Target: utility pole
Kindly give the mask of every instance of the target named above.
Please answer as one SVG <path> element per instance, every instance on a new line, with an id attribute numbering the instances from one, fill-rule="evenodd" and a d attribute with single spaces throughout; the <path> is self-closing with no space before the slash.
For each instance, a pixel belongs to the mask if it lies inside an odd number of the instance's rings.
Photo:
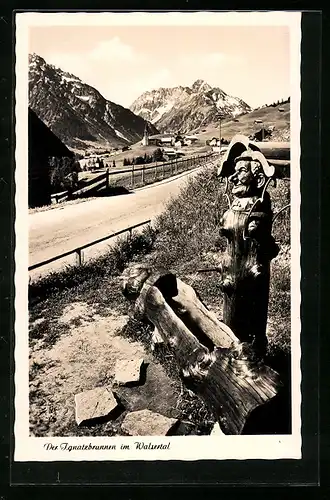
<path id="1" fill-rule="evenodd" d="M 222 117 L 220 114 L 219 119 L 219 158 L 221 161 L 221 133 Z"/>

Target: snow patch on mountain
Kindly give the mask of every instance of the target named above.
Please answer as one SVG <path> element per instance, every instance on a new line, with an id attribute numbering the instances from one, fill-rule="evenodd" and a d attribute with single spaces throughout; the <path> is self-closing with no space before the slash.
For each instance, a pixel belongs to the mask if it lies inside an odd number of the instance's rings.
<path id="1" fill-rule="evenodd" d="M 117 136 L 129 142 L 129 140 L 126 136 L 116 129 L 115 128 L 115 132 Z"/>
<path id="2" fill-rule="evenodd" d="M 88 102 L 92 101 L 91 100 L 91 96 L 81 96 L 77 95 L 77 97 L 83 101 Z"/>

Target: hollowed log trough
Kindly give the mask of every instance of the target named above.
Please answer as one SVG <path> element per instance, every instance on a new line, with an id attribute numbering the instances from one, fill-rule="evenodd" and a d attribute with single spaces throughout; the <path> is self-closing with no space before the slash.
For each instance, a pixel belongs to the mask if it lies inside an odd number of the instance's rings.
<path id="1" fill-rule="evenodd" d="M 123 273 L 123 294 L 130 300 L 135 301 L 134 310 L 135 316 L 147 318 L 154 326 L 166 345 L 172 350 L 179 366 L 182 377 L 188 387 L 200 395 L 216 417 L 224 434 L 241 434 L 248 417 L 254 409 L 270 400 L 276 395 L 281 384 L 278 373 L 255 358 L 249 345 L 239 341 L 231 329 L 223 323 L 202 303 L 194 289 L 171 273 L 154 274 L 149 268 L 141 266 L 132 266 Z"/>

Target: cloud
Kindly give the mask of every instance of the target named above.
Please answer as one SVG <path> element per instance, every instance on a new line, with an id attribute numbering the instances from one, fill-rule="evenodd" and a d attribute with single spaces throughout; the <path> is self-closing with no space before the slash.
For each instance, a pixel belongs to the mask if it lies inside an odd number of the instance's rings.
<path id="1" fill-rule="evenodd" d="M 114 38 L 100 42 L 96 47 L 86 55 L 92 60 L 103 62 L 119 62 L 140 63 L 145 62 L 146 58 L 143 53 L 137 53 L 133 47 L 121 41 L 119 37 L 114 37 Z"/>
<path id="2" fill-rule="evenodd" d="M 55 52 L 49 54 L 46 61 L 66 71 L 74 73 L 75 71 L 79 74 L 87 75 L 95 68 L 103 64 L 115 63 L 119 65 L 127 63 L 131 65 L 141 65 L 147 63 L 147 58 L 143 53 L 139 53 L 131 46 L 121 41 L 117 36 L 111 39 L 102 41 L 89 51 L 84 53 L 74 52 L 59 53 Z"/>

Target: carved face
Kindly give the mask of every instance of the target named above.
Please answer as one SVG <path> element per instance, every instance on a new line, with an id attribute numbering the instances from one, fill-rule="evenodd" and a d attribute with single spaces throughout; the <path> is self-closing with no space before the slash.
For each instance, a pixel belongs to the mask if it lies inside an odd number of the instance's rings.
<path id="1" fill-rule="evenodd" d="M 235 168 L 235 173 L 229 177 L 229 181 L 233 183 L 232 193 L 237 197 L 250 197 L 255 196 L 259 194 L 265 182 L 265 177 L 259 162 L 255 161 L 245 160 L 241 160 L 236 163 Z"/>

